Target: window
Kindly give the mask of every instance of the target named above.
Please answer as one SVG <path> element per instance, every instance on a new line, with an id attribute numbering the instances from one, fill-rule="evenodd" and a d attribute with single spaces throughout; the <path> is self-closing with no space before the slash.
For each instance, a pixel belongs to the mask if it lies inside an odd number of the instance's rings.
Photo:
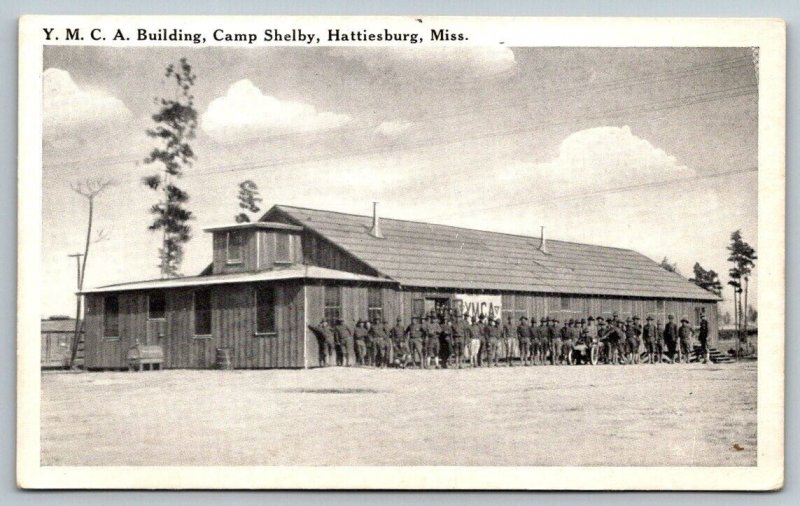
<path id="1" fill-rule="evenodd" d="M 276 248 L 275 263 L 293 263 L 293 254 L 292 256 L 293 246 L 292 235 L 285 233 L 276 233 Z"/>
<path id="2" fill-rule="evenodd" d="M 194 292 L 194 336 L 207 336 L 211 335 L 211 291 L 208 289 L 201 289 Z"/>
<path id="3" fill-rule="evenodd" d="M 412 299 L 412 318 L 423 318 L 425 315 L 425 299 Z"/>
<path id="4" fill-rule="evenodd" d="M 237 264 L 242 263 L 243 259 L 244 239 L 244 234 L 240 231 L 229 231 L 226 235 L 226 262 L 229 264 Z"/>
<path id="5" fill-rule="evenodd" d="M 117 296 L 106 296 L 104 300 L 104 337 L 119 337 L 119 300 Z"/>
<path id="6" fill-rule="evenodd" d="M 164 292 L 153 292 L 148 295 L 148 318 L 152 320 L 157 319 L 165 319 L 166 301 Z"/>
<path id="7" fill-rule="evenodd" d="M 271 334 L 276 332 L 275 309 L 275 292 L 273 287 L 267 286 L 260 286 L 256 288 L 255 296 L 256 314 L 256 334 Z"/>
<path id="8" fill-rule="evenodd" d="M 380 287 L 369 287 L 367 295 L 368 302 L 367 315 L 369 320 L 373 322 L 376 318 L 378 319 L 383 320 L 383 295 Z"/>
<path id="9" fill-rule="evenodd" d="M 334 324 L 336 320 L 341 317 L 341 287 L 335 286 L 324 286 L 324 317 L 330 324 Z"/>
<path id="10" fill-rule="evenodd" d="M 570 304 L 569 297 L 564 296 L 560 296 L 560 309 L 563 311 L 568 311 L 570 308 Z"/>

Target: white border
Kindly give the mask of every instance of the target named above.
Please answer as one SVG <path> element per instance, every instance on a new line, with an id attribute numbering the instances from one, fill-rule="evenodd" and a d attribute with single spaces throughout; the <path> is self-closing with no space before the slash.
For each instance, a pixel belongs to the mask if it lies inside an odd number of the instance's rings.
<path id="1" fill-rule="evenodd" d="M 424 17 L 424 30 L 413 17 L 274 17 L 232 16 L 202 17 L 176 16 L 26 16 L 20 19 L 19 50 L 19 98 L 18 241 L 18 357 L 17 477 L 19 486 L 30 488 L 167 488 L 214 489 L 218 488 L 407 489 L 569 489 L 772 490 L 782 487 L 784 471 L 785 175 L 785 23 L 776 19 L 660 18 L 515 18 Z M 210 33 L 214 28 L 261 33 L 265 27 L 322 32 L 332 27 L 350 30 L 370 27 L 425 32 L 433 26 L 471 34 L 466 46 L 503 43 L 508 46 L 681 47 L 758 46 L 760 50 L 759 135 L 759 323 L 764 337 L 759 343 L 758 382 L 758 466 L 713 468 L 681 467 L 285 467 L 40 467 L 40 436 L 39 301 L 41 286 L 42 125 L 41 121 L 42 27 L 99 27 L 109 34 L 118 27 L 132 30 L 150 25 Z M 110 41 L 86 41 L 69 44 L 110 45 Z M 151 44 L 132 41 L 123 45 L 142 46 Z M 581 480 L 575 480 L 572 471 L 580 471 Z"/>

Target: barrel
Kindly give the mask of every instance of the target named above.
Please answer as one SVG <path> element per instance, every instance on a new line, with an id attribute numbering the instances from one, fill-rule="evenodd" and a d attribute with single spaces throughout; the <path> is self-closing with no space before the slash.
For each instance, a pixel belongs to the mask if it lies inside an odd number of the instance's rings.
<path id="1" fill-rule="evenodd" d="M 232 370 L 233 368 L 231 357 L 231 352 L 230 348 L 225 347 L 221 348 L 216 348 L 216 368 L 220 370 Z"/>

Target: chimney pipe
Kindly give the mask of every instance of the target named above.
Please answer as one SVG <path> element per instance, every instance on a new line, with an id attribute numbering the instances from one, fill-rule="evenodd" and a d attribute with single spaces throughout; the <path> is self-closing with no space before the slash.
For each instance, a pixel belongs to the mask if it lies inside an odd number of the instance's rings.
<path id="1" fill-rule="evenodd" d="M 373 201 L 373 220 L 372 227 L 369 232 L 373 237 L 380 238 L 384 238 L 381 232 L 380 225 L 380 221 L 377 209 L 378 205 L 378 201 Z"/>
<path id="2" fill-rule="evenodd" d="M 541 225 L 541 239 L 540 244 L 538 249 L 543 253 L 547 254 L 548 253 L 547 248 L 545 232 L 545 227 Z"/>

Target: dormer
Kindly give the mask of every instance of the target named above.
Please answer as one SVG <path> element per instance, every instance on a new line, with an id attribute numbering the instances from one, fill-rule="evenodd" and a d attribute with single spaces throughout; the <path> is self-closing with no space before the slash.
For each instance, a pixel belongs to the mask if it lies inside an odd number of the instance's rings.
<path id="1" fill-rule="evenodd" d="M 301 237 L 302 227 L 276 222 L 254 222 L 207 228 L 203 230 L 213 234 L 213 266 L 212 274 L 219 274 L 239 272 L 252 272 L 303 263 Z"/>

